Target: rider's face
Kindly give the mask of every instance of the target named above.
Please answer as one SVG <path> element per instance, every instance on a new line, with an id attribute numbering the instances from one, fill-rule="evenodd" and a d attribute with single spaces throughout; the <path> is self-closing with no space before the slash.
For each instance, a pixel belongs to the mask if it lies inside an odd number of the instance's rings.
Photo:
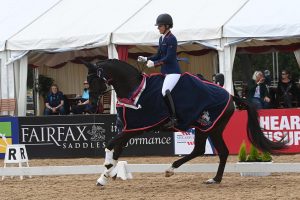
<path id="1" fill-rule="evenodd" d="M 160 34 L 164 34 L 166 29 L 166 26 L 164 25 L 158 25 L 158 29 L 160 33 Z"/>

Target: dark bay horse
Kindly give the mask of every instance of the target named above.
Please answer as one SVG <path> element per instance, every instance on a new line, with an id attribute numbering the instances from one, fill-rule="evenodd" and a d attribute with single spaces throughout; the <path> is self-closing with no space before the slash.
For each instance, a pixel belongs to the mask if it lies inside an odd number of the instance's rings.
<path id="1" fill-rule="evenodd" d="M 281 141 L 271 141 L 265 137 L 259 125 L 257 112 L 254 106 L 243 99 L 231 96 L 226 90 L 212 83 L 200 79 L 190 74 L 183 74 L 172 92 L 178 117 L 178 126 L 174 127 L 173 130 L 186 130 L 192 127 L 196 130 L 194 139 L 195 145 L 193 151 L 189 154 L 175 161 L 170 168 L 166 170 L 166 177 L 173 175 L 175 169 L 190 160 L 205 153 L 205 148 L 206 140 L 209 136 L 217 151 L 220 160 L 218 169 L 215 177 L 204 182 L 207 184 L 213 184 L 220 183 L 222 179 L 224 170 L 229 152 L 222 135 L 225 128 L 235 109 L 233 101 L 238 105 L 243 107 L 247 110 L 248 116 L 248 131 L 247 135 L 250 141 L 258 148 L 263 151 L 267 151 L 273 153 L 285 148 L 285 144 Z M 164 76 L 160 75 L 153 76 L 145 75 L 132 66 L 124 62 L 114 59 L 110 59 L 93 64 L 82 61 L 88 68 L 88 75 L 87 79 L 90 86 L 90 101 L 95 103 L 101 94 L 106 92 L 108 84 L 113 86 L 119 101 L 118 110 L 118 120 L 117 124 L 123 124 L 123 130 L 107 144 L 105 151 L 106 152 L 104 166 L 107 168 L 97 181 L 97 185 L 105 185 L 110 177 L 115 177 L 116 173 L 115 167 L 124 147 L 129 139 L 150 130 L 160 130 L 164 129 L 164 124 L 168 122 L 168 113 L 162 98 L 161 91 L 162 83 Z"/>

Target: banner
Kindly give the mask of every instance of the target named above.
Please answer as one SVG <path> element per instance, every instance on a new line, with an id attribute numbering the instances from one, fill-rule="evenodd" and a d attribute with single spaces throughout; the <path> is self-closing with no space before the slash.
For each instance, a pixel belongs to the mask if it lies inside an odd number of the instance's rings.
<path id="1" fill-rule="evenodd" d="M 124 149 L 122 156 L 170 156 L 174 155 L 174 143 L 173 134 L 174 133 L 170 132 L 150 131 L 152 132 L 146 132 L 141 135 L 137 137 L 131 138 L 127 143 L 125 148 Z M 127 134 L 131 134 L 129 131 Z"/>
<path id="2" fill-rule="evenodd" d="M 112 138 L 112 133 L 116 132 L 115 120 L 116 116 L 114 115 L 73 115 L 71 116 L 52 116 L 30 117 L 19 117 L 19 144 L 26 144 L 26 147 L 29 159 L 38 157 L 41 158 L 77 157 L 87 157 L 104 156 L 104 150 L 105 144 Z"/>
<path id="3" fill-rule="evenodd" d="M 116 119 L 116 115 L 73 115 L 69 116 L 25 117 L 19 117 L 19 144 L 26 144 L 26 147 L 29 159 L 34 158 L 57 158 L 62 157 L 66 158 L 73 157 L 104 157 L 105 153 L 104 150 L 107 143 L 118 133 L 117 128 L 115 123 Z M 124 149 L 122 156 L 167 156 L 174 155 L 174 149 L 173 134 L 170 132 L 153 132 L 146 132 L 129 140 Z"/>
<path id="4" fill-rule="evenodd" d="M 16 117 L 0 117 L 0 158 L 4 158 L 6 150 L 7 145 L 14 144 L 18 144 L 18 118 Z"/>
<path id="5" fill-rule="evenodd" d="M 191 153 L 194 148 L 195 129 L 196 128 L 192 128 L 185 132 L 174 132 L 174 143 L 175 143 L 174 147 L 175 155 L 186 155 Z M 205 153 L 206 154 L 215 154 L 214 152 L 214 148 L 210 141 L 209 137 L 206 142 Z"/>
<path id="6" fill-rule="evenodd" d="M 289 147 L 281 152 L 284 153 L 300 153 L 300 109 L 264 109 L 259 111 L 259 116 L 260 126 L 264 129 L 264 133 L 270 140 L 277 141 L 284 137 L 288 141 L 287 146 Z M 247 133 L 246 129 L 247 125 L 247 111 L 235 111 L 226 128 L 224 132 L 224 140 L 228 147 L 230 154 L 238 154 L 241 143 L 245 140 L 249 149 L 250 143 L 247 137 Z"/>

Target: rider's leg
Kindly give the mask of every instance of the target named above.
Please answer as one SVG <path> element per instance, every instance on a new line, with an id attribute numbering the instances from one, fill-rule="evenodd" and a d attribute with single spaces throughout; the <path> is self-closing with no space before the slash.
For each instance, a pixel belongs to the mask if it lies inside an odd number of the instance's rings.
<path id="1" fill-rule="evenodd" d="M 164 100 L 168 108 L 170 115 L 170 122 L 165 126 L 171 127 L 176 126 L 177 123 L 175 106 L 171 94 L 172 89 L 174 88 L 180 78 L 181 75 L 179 74 L 167 74 L 164 81 L 162 88 L 162 94 L 164 98 Z"/>
<path id="2" fill-rule="evenodd" d="M 209 134 L 204 133 L 197 129 L 196 129 L 194 142 L 195 140 L 195 145 L 193 150 L 190 154 L 183 157 L 178 160 L 174 161 L 172 165 L 165 173 L 166 177 L 172 176 L 174 173 L 174 169 L 178 168 L 179 167 L 183 164 L 198 156 L 204 155 L 205 151 L 206 142 L 208 135 Z"/>

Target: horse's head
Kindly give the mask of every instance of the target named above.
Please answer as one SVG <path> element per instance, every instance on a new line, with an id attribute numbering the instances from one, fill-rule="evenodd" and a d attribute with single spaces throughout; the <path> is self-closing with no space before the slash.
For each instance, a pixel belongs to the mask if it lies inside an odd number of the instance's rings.
<path id="1" fill-rule="evenodd" d="M 87 82 L 88 80 L 89 86 L 89 97 L 90 103 L 93 107 L 97 105 L 99 98 L 102 95 L 107 91 L 108 87 L 106 82 L 107 82 L 104 76 L 103 69 L 101 67 L 91 63 L 89 63 L 83 60 L 80 61 L 84 64 L 85 64 L 88 69 Z"/>

